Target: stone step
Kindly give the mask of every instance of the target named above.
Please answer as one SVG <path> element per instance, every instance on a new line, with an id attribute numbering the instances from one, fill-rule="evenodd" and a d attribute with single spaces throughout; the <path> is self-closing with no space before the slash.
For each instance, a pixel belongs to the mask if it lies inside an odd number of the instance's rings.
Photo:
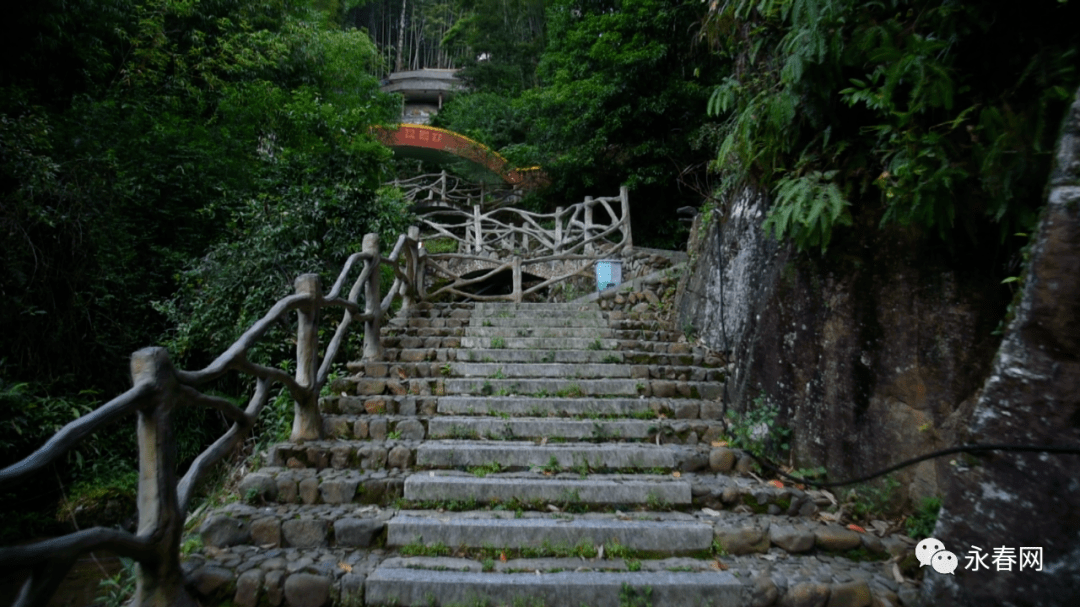
<path id="1" fill-rule="evenodd" d="M 429 471 L 411 475 L 405 481 L 404 496 L 407 501 L 422 502 L 475 501 L 479 503 L 534 502 L 569 503 L 585 505 L 613 505 L 617 504 L 661 506 L 677 506 L 691 504 L 691 485 L 686 481 L 658 475 L 591 475 L 584 479 L 569 474 L 548 476 L 541 473 L 501 473 L 478 477 L 463 473 Z"/>
<path id="2" fill-rule="evenodd" d="M 678 448 L 674 446 L 636 443 L 563 443 L 541 444 L 519 441 L 480 441 L 441 440 L 424 442 L 416 449 L 416 466 L 422 468 L 482 467 L 497 464 L 505 470 L 542 468 L 548 471 L 561 471 L 582 468 L 586 470 L 674 469 L 686 455 L 676 452 Z"/>
<path id="3" fill-rule="evenodd" d="M 591 364 L 627 363 L 659 365 L 691 365 L 706 366 L 710 368 L 719 366 L 719 359 L 710 358 L 707 362 L 703 354 L 681 354 L 675 355 L 656 352 L 629 350 L 612 351 L 563 349 L 533 350 L 509 349 L 491 349 L 477 348 L 458 351 L 457 360 L 466 362 L 533 363 L 558 363 Z"/>
<path id="4" fill-rule="evenodd" d="M 661 571 L 653 572 L 589 572 L 562 571 L 538 575 L 534 573 L 502 573 L 475 571 L 419 569 L 413 560 L 403 559 L 399 561 L 387 561 L 369 576 L 365 584 L 365 605 L 403 605 L 407 606 L 487 604 L 490 599 L 500 605 L 523 605 L 613 607 L 632 605 L 686 606 L 695 605 L 749 605 L 747 591 L 742 582 L 728 572 L 718 571 L 698 573 Z M 451 569 L 455 565 L 434 565 Z M 633 602 L 637 596 L 642 603 Z"/>
<path id="5" fill-rule="evenodd" d="M 256 550 L 246 544 L 206 550 L 185 557 L 183 567 L 189 586 L 203 604 L 221 604 L 230 600 L 239 607 L 267 604 L 294 607 L 337 605 L 537 605 L 578 607 L 582 605 L 638 606 L 724 605 L 729 607 L 824 604 L 846 607 L 918 605 L 919 583 L 910 580 L 899 585 L 892 577 L 890 562 L 858 562 L 843 558 L 773 554 L 717 557 L 706 559 L 683 557 L 640 559 L 601 557 L 478 559 L 448 557 L 384 556 L 381 550 L 346 548 L 279 548 Z"/>
<path id="6" fill-rule="evenodd" d="M 634 365 L 611 362 L 591 363 L 561 363 L 545 362 L 527 363 L 455 362 L 438 369 L 441 374 L 457 377 L 504 378 L 597 378 L 676 379 L 681 378 L 691 381 L 723 381 L 724 373 L 720 370 L 697 366 L 681 365 L 672 366 L 662 365 Z M 403 369 L 400 373 L 409 373 Z"/>
<path id="7" fill-rule="evenodd" d="M 579 440 L 648 440 L 662 432 L 668 420 L 580 420 L 537 417 L 498 419 L 458 416 L 441 416 L 428 419 L 428 438 L 447 438 L 480 437 L 505 439 L 524 438 L 545 438 Z M 722 430 L 721 422 L 713 422 L 717 426 Z"/>
<path id="8" fill-rule="evenodd" d="M 451 395 L 438 398 L 437 413 L 444 415 L 488 415 L 518 417 L 581 417 L 585 418 L 616 417 L 651 419 L 659 419 L 660 414 L 680 419 L 719 419 L 723 406 L 715 401 L 706 401 L 691 399 L 673 399 L 669 401 L 655 398 L 576 398 L 547 396 L 543 397 L 533 396 L 493 396 L 485 398 L 470 396 Z"/>
<path id="9" fill-rule="evenodd" d="M 468 338 L 489 337 L 501 337 L 505 339 L 517 337 L 526 338 L 560 338 L 573 337 L 579 339 L 605 339 L 618 338 L 625 339 L 634 337 L 627 335 L 620 335 L 609 327 L 543 327 L 539 326 L 519 327 L 486 327 L 473 325 L 464 330 L 464 337 Z"/>
<path id="10" fill-rule="evenodd" d="M 608 338 L 587 338 L 577 337 L 558 338 L 507 337 L 477 337 L 465 336 L 460 338 L 460 347 L 468 349 L 498 349 L 502 348 L 513 349 L 556 349 L 563 348 L 572 349 L 617 350 L 620 346 L 619 340 Z"/>
<path id="11" fill-rule="evenodd" d="M 702 382 L 640 379 L 590 379 L 556 378 L 489 379 L 473 378 L 447 378 L 444 383 L 445 395 L 500 395 L 580 397 L 589 396 L 655 396 L 659 398 L 687 398 L 709 400 L 721 399 L 723 384 L 715 382 Z"/>
<path id="12" fill-rule="evenodd" d="M 484 302 L 473 305 L 473 316 L 479 316 L 508 314 L 541 315 L 546 313 L 567 315 L 588 313 L 600 315 L 604 314 L 596 304 L 592 303 L 577 304 L 573 303 L 523 303 L 519 304 L 504 302 Z"/>
<path id="13" fill-rule="evenodd" d="M 387 523 L 387 545 L 397 547 L 415 542 L 427 546 L 438 544 L 452 547 L 510 549 L 577 546 L 586 541 L 593 546 L 616 545 L 626 549 L 654 554 L 686 554 L 707 552 L 712 548 L 713 528 L 711 524 L 698 521 L 692 516 L 680 513 L 635 513 L 635 518 L 610 514 L 555 515 L 543 513 L 516 514 L 512 512 L 470 512 L 462 513 L 422 511 L 402 511 Z"/>
<path id="14" fill-rule="evenodd" d="M 546 316 L 474 316 L 470 321 L 469 328 L 485 327 L 496 328 L 529 328 L 533 327 L 556 328 L 562 327 L 599 328 L 609 328 L 611 321 L 599 315 L 584 317 L 572 314 L 568 316 L 558 315 Z"/>
<path id="15" fill-rule="evenodd" d="M 459 362 L 450 364 L 450 375 L 458 377 L 473 377 L 490 378 L 501 375 L 505 378 L 552 378 L 567 377 L 590 378 L 630 378 L 632 370 L 630 365 L 607 363 L 583 363 L 579 364 L 567 363 L 488 363 Z"/>

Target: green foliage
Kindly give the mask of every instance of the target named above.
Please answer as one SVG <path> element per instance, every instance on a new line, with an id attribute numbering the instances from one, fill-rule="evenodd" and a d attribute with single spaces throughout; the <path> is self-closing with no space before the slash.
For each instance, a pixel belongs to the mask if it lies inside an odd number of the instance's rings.
<path id="1" fill-rule="evenodd" d="M 849 493 L 848 498 L 851 515 L 858 520 L 866 521 L 894 514 L 897 509 L 895 495 L 900 483 L 891 476 L 887 476 L 877 482 L 867 483 L 858 486 Z"/>
<path id="2" fill-rule="evenodd" d="M 120 557 L 122 569 L 114 575 L 99 582 L 99 593 L 95 605 L 102 607 L 121 607 L 127 604 L 134 595 L 136 588 L 136 563 L 133 559 Z"/>
<path id="3" fill-rule="evenodd" d="M 998 224 L 1002 236 L 1034 223 L 1059 119 L 1080 79 L 1076 62 L 1079 43 L 1068 24 L 1080 18 L 1077 3 L 1040 2 L 1025 8 L 1003 0 L 975 3 L 942 3 L 913 0 L 869 3 L 849 0 L 726 0 L 712 4 L 702 32 L 718 54 L 731 62 L 731 73 L 716 85 L 707 105 L 709 114 L 724 121 L 712 136 L 718 153 L 712 167 L 722 175 L 722 190 L 753 182 L 770 190 L 775 199 L 766 224 L 778 238 L 790 238 L 800 249 L 827 248 L 836 228 L 848 225 L 864 209 L 883 224 L 916 225 L 949 240 L 960 226 L 973 238 L 981 222 Z"/>
<path id="4" fill-rule="evenodd" d="M 932 535 L 936 524 L 942 503 L 940 497 L 925 497 L 920 503 L 915 512 L 906 520 L 905 524 L 907 531 L 907 535 L 917 540 L 923 539 Z"/>
<path id="5" fill-rule="evenodd" d="M 746 450 L 760 457 L 775 459 L 781 458 L 790 448 L 788 441 L 791 434 L 791 429 L 778 425 L 779 407 L 774 404 L 767 404 L 763 393 L 754 399 L 752 407 L 741 414 L 732 410 L 728 411 L 727 415 L 730 421 L 728 429 L 731 447 Z"/>

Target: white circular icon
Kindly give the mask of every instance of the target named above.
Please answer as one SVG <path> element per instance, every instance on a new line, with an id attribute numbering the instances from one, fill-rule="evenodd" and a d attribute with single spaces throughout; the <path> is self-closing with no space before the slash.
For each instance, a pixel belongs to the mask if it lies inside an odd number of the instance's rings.
<path id="1" fill-rule="evenodd" d="M 934 538 L 926 538 L 919 542 L 916 547 L 916 556 L 921 566 L 925 566 L 932 565 L 932 558 L 934 554 L 945 549 L 942 542 Z"/>
<path id="2" fill-rule="evenodd" d="M 932 565 L 935 571 L 944 574 L 953 574 L 958 565 L 958 560 L 955 554 L 946 550 L 937 551 L 933 556 L 933 561 Z"/>

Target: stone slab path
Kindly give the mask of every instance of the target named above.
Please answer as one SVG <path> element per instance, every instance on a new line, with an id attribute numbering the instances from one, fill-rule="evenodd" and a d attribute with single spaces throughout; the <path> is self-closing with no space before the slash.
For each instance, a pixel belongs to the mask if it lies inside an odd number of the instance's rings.
<path id="1" fill-rule="evenodd" d="M 724 435 L 722 396 L 727 367 L 719 357 L 686 343 L 672 327 L 648 314 L 601 311 L 595 304 L 422 304 L 384 327 L 385 360 L 349 363 L 350 377 L 336 380 L 323 400 L 325 440 L 276 444 L 239 484 L 237 501 L 208 514 L 199 532 L 203 547 L 185 559 L 186 579 L 206 604 L 287 607 L 423 605 L 456 606 L 581 606 L 882 607 L 914 604 L 918 586 L 900 576 L 895 562 L 913 551 L 909 539 L 860 532 L 823 521 L 819 513 L 831 503 L 829 494 L 767 482 L 749 473 L 749 461 L 717 443 Z"/>

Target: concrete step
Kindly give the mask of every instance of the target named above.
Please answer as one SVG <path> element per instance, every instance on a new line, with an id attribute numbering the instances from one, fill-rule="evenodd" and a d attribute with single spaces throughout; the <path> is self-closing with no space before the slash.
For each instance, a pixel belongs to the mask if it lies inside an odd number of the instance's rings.
<path id="1" fill-rule="evenodd" d="M 709 400 L 717 400 L 722 396 L 723 385 L 715 382 L 702 382 L 638 379 L 590 379 L 556 378 L 487 379 L 475 378 L 447 378 L 444 383 L 445 395 L 500 395 L 580 397 L 591 396 L 656 396 L 662 398 L 687 398 Z"/>
<path id="2" fill-rule="evenodd" d="M 710 605 L 749 605 L 747 588 L 729 572 L 717 571 L 700 573 L 659 571 L 655 572 L 589 572 L 562 571 L 540 575 L 533 573 L 505 573 L 419 569 L 415 563 L 405 559 L 395 562 L 387 561 L 367 578 L 365 585 L 365 605 L 456 605 L 489 604 L 488 599 L 500 605 L 522 605 L 616 607 L 631 605 L 685 606 Z"/>
<path id="3" fill-rule="evenodd" d="M 508 549 L 575 546 L 584 541 L 594 546 L 615 545 L 631 550 L 666 555 L 708 552 L 712 548 L 713 526 L 682 513 L 635 513 L 635 518 L 610 514 L 556 515 L 530 512 L 528 516 L 507 512 L 468 512 L 464 513 L 421 511 L 402 511 L 387 523 L 387 546 L 398 547 L 417 542 L 426 546 L 437 544 L 454 547 Z"/>
<path id="4" fill-rule="evenodd" d="M 691 485 L 686 481 L 658 475 L 591 475 L 584 479 L 574 475 L 559 475 L 547 476 L 541 473 L 501 473 L 478 477 L 464 473 L 430 471 L 411 475 L 405 481 L 404 498 L 416 502 L 475 501 L 479 503 L 533 502 L 568 503 L 584 505 L 618 505 L 683 506 L 691 503 Z"/>
<path id="5" fill-rule="evenodd" d="M 425 442 L 418 447 L 416 453 L 416 465 L 421 468 L 449 468 L 490 466 L 497 463 L 503 470 L 543 468 L 548 471 L 562 471 L 580 468 L 588 470 L 674 469 L 680 459 L 673 446 L 644 443 L 562 443 L 542 444 L 520 441 L 479 441 L 442 440 Z"/>

